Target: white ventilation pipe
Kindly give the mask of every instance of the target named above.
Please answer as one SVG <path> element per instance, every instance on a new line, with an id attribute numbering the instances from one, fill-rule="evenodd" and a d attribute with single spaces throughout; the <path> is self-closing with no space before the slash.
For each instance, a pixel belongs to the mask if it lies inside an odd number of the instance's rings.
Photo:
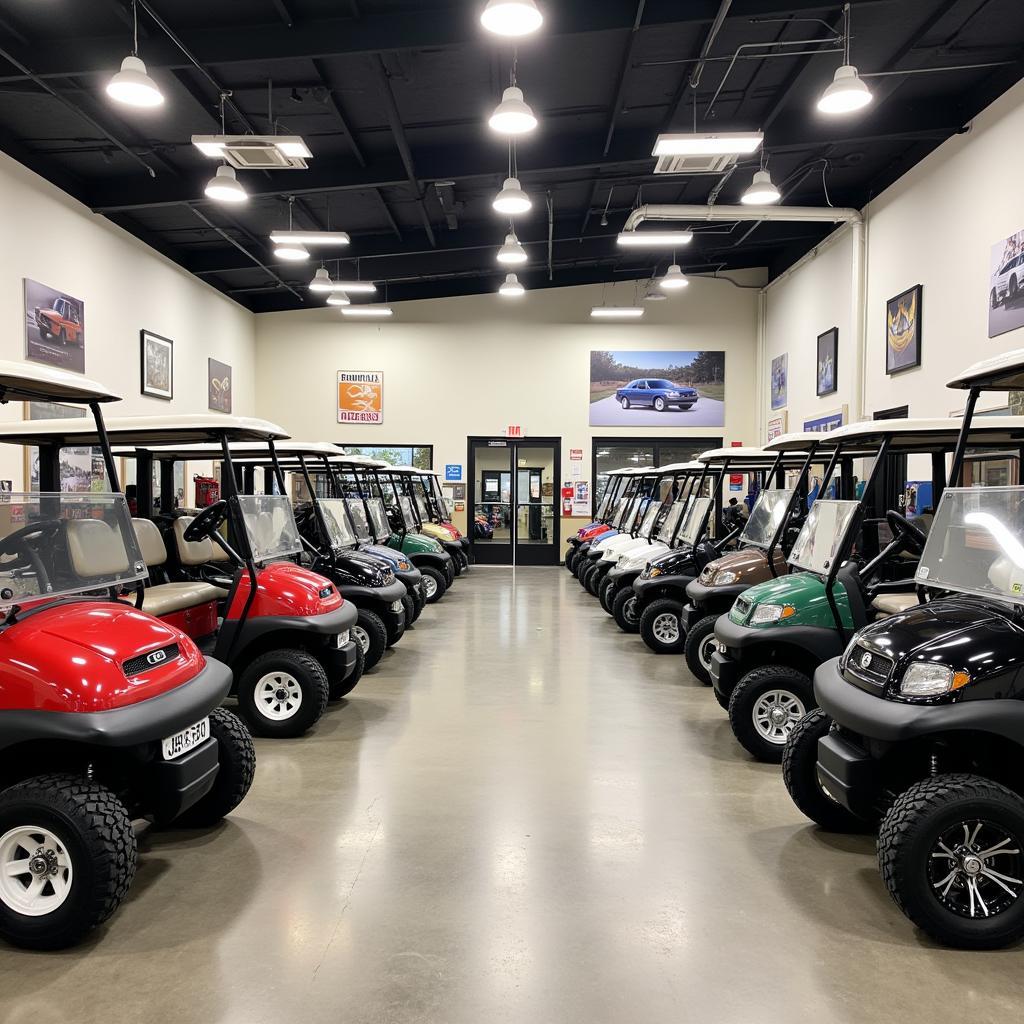
<path id="1" fill-rule="evenodd" d="M 866 252 L 864 219 L 860 211 L 852 208 L 820 207 L 689 205 L 655 205 L 641 205 L 628 216 L 623 228 L 624 232 L 634 231 L 644 221 L 684 221 L 689 223 L 718 221 L 831 223 L 852 225 L 852 259 L 851 318 L 855 352 L 853 383 L 850 406 L 850 421 L 854 422 L 865 418 L 864 389 L 866 354 L 865 321 L 866 289 Z M 759 437 L 764 437 L 764 400 L 758 402 L 758 421 Z M 759 330 L 758 348 L 767 344 L 766 331 Z M 756 357 L 762 368 L 766 366 L 766 353 L 760 350 Z M 759 316 L 764 317 L 767 304 Z"/>

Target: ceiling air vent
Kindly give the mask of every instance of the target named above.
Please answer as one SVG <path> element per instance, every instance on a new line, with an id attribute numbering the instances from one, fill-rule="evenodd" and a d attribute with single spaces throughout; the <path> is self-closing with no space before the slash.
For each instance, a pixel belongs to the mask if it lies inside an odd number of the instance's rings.
<path id="1" fill-rule="evenodd" d="M 306 159 L 313 156 L 300 136 L 261 135 L 193 135 L 192 143 L 206 156 L 224 160 L 231 166 L 240 170 L 268 170 L 307 169 Z"/>
<path id="2" fill-rule="evenodd" d="M 723 132 L 719 133 L 665 133 L 658 135 L 652 155 L 657 158 L 655 174 L 719 174 L 736 163 L 739 156 L 754 153 L 762 145 L 763 135 L 759 132 Z"/>
<path id="3" fill-rule="evenodd" d="M 709 154 L 707 155 L 667 155 L 659 157 L 654 168 L 654 174 L 711 174 L 720 173 L 737 162 L 737 154 Z"/>

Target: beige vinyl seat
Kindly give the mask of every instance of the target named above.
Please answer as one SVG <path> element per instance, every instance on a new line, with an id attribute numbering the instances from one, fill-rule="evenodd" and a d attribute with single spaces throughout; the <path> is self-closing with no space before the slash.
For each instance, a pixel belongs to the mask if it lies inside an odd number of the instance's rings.
<path id="1" fill-rule="evenodd" d="M 883 615 L 894 615 L 921 604 L 916 593 L 890 593 L 879 595 L 872 600 L 872 608 Z"/>
<path id="2" fill-rule="evenodd" d="M 142 610 L 157 617 L 197 606 L 222 598 L 225 593 L 223 589 L 206 582 L 185 581 L 158 584 L 145 588 Z M 151 520 L 133 518 L 132 522 L 147 567 L 154 568 L 163 565 L 167 559 L 167 551 L 158 527 Z M 181 520 L 175 520 L 176 540 L 178 535 L 177 526 Z M 204 540 L 201 544 L 214 545 L 208 540 Z"/>

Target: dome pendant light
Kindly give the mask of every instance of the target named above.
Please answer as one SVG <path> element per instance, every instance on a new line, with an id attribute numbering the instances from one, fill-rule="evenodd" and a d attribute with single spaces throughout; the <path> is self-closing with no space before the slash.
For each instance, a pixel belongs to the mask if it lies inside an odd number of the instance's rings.
<path id="1" fill-rule="evenodd" d="M 506 236 L 504 243 L 497 253 L 497 261 L 502 264 L 517 265 L 526 263 L 528 259 L 527 254 L 513 231 Z"/>
<path id="2" fill-rule="evenodd" d="M 509 177 L 504 182 L 503 187 L 492 203 L 493 209 L 504 216 L 516 216 L 528 212 L 532 206 L 531 200 L 523 190 L 517 177 Z"/>
<path id="3" fill-rule="evenodd" d="M 501 103 L 496 107 L 489 120 L 490 128 L 499 134 L 518 135 L 529 133 L 537 127 L 538 121 L 531 108 L 526 104 L 522 90 L 515 86 L 510 86 L 504 90 Z"/>
<path id="4" fill-rule="evenodd" d="M 683 274 L 679 265 L 674 263 L 669 268 L 666 274 L 659 282 L 660 288 L 667 291 L 673 291 L 680 290 L 688 286 L 689 282 L 688 278 Z"/>
<path id="5" fill-rule="evenodd" d="M 741 197 L 741 203 L 748 205 L 766 205 L 780 201 L 781 195 L 777 187 L 772 183 L 769 172 L 764 168 L 754 173 L 752 181 Z"/>
<path id="6" fill-rule="evenodd" d="M 331 292 L 335 290 L 334 285 L 326 268 L 322 266 L 316 270 L 316 271 L 309 285 L 310 290 L 316 292 Z"/>
<path id="7" fill-rule="evenodd" d="M 489 0 L 480 18 L 483 27 L 494 34 L 507 37 L 521 37 L 537 31 L 543 23 L 543 15 L 533 0 Z"/>
<path id="8" fill-rule="evenodd" d="M 161 106 L 164 102 L 164 98 L 158 86 L 149 76 L 145 64 L 138 56 L 138 33 L 136 4 L 133 0 L 132 8 L 133 18 L 133 52 L 123 60 L 120 71 L 113 76 L 106 87 L 107 95 L 117 102 L 136 108 L 153 108 Z"/>
<path id="9" fill-rule="evenodd" d="M 833 80 L 823 92 L 817 104 L 817 108 L 820 112 L 828 114 L 846 114 L 862 109 L 872 102 L 872 95 L 868 87 L 859 76 L 857 69 L 851 62 L 850 53 L 851 29 L 851 9 L 849 3 L 845 3 L 843 9 L 845 18 L 843 63 L 836 71 Z"/>
<path id="10" fill-rule="evenodd" d="M 329 306 L 343 307 L 351 305 L 350 299 L 344 292 L 338 291 L 334 291 L 328 297 L 325 303 Z"/>
<path id="11" fill-rule="evenodd" d="M 248 194 L 242 185 L 238 182 L 234 169 L 225 163 L 218 167 L 215 175 L 207 184 L 205 188 L 205 195 L 209 198 L 220 202 L 231 203 L 238 203 L 245 202 L 248 198 Z"/>
<path id="12" fill-rule="evenodd" d="M 517 275 L 513 273 L 509 273 L 499 288 L 499 294 L 508 297 L 522 297 L 525 293 L 525 288 L 519 281 Z"/>

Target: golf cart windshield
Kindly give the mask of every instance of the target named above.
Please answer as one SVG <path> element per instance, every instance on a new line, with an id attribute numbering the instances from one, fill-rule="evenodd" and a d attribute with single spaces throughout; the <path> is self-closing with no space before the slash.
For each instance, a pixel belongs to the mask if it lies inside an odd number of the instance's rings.
<path id="1" fill-rule="evenodd" d="M 451 512 L 441 486 L 439 479 L 436 477 L 431 477 L 433 495 L 439 507 L 444 521 L 449 523 L 451 519 Z"/>
<path id="2" fill-rule="evenodd" d="M 711 497 L 698 497 L 693 499 L 686 516 L 680 537 L 683 543 L 691 546 L 696 544 L 699 539 L 701 529 L 706 519 L 712 501 Z"/>
<path id="3" fill-rule="evenodd" d="M 124 495 L 108 493 L 35 493 L 5 494 L 0 505 L 0 607 L 35 598 L 84 593 L 122 587 L 148 576 Z"/>
<path id="4" fill-rule="evenodd" d="M 640 536 L 648 537 L 653 529 L 661 508 L 661 503 L 655 500 L 652 500 L 645 514 L 638 532 Z"/>
<path id="5" fill-rule="evenodd" d="M 362 500 L 353 498 L 346 499 L 347 506 L 356 530 L 356 534 L 360 542 L 367 543 L 372 539 L 365 511 Z"/>
<path id="6" fill-rule="evenodd" d="M 799 569 L 823 575 L 828 573 L 854 519 L 860 503 L 854 500 L 829 500 L 818 498 L 812 506 L 790 553 L 789 564 Z"/>
<path id="7" fill-rule="evenodd" d="M 319 502 L 322 513 L 329 535 L 331 546 L 335 548 L 345 548 L 353 546 L 356 542 L 349 524 L 346 512 L 344 499 L 336 498 L 321 498 Z"/>
<path id="8" fill-rule="evenodd" d="M 686 513 L 693 499 L 677 499 L 670 507 L 658 534 L 658 540 L 667 544 L 671 543 L 673 535 L 680 520 Z"/>
<path id="9" fill-rule="evenodd" d="M 942 495 L 916 574 L 917 581 L 926 586 L 992 598 L 1024 605 L 1024 487 L 976 487 L 971 488 L 947 488 Z"/>
<path id="10" fill-rule="evenodd" d="M 422 486 L 418 481 L 413 484 L 413 496 L 416 504 L 416 508 L 422 521 L 429 521 L 431 517 L 428 511 Z"/>
<path id="11" fill-rule="evenodd" d="M 239 495 L 238 501 L 254 561 L 260 563 L 301 553 L 302 547 L 290 500 L 284 495 Z"/>
<path id="12" fill-rule="evenodd" d="M 740 537 L 740 542 L 745 545 L 767 548 L 775 536 L 790 504 L 794 492 L 793 489 L 766 489 L 761 492 Z"/>
<path id="13" fill-rule="evenodd" d="M 634 523 L 641 512 L 644 504 L 648 499 L 644 497 L 638 497 L 632 499 L 629 503 L 623 510 L 620 520 L 618 529 L 622 532 L 630 532 Z"/>
<path id="14" fill-rule="evenodd" d="M 368 499 L 367 504 L 369 509 L 373 531 L 373 537 L 380 541 L 386 540 L 391 535 L 392 531 L 382 502 L 378 499 Z"/>
<path id="15" fill-rule="evenodd" d="M 414 531 L 418 530 L 418 523 L 413 511 L 411 499 L 407 496 L 403 495 L 399 497 L 399 503 L 405 526 L 407 530 Z"/>

